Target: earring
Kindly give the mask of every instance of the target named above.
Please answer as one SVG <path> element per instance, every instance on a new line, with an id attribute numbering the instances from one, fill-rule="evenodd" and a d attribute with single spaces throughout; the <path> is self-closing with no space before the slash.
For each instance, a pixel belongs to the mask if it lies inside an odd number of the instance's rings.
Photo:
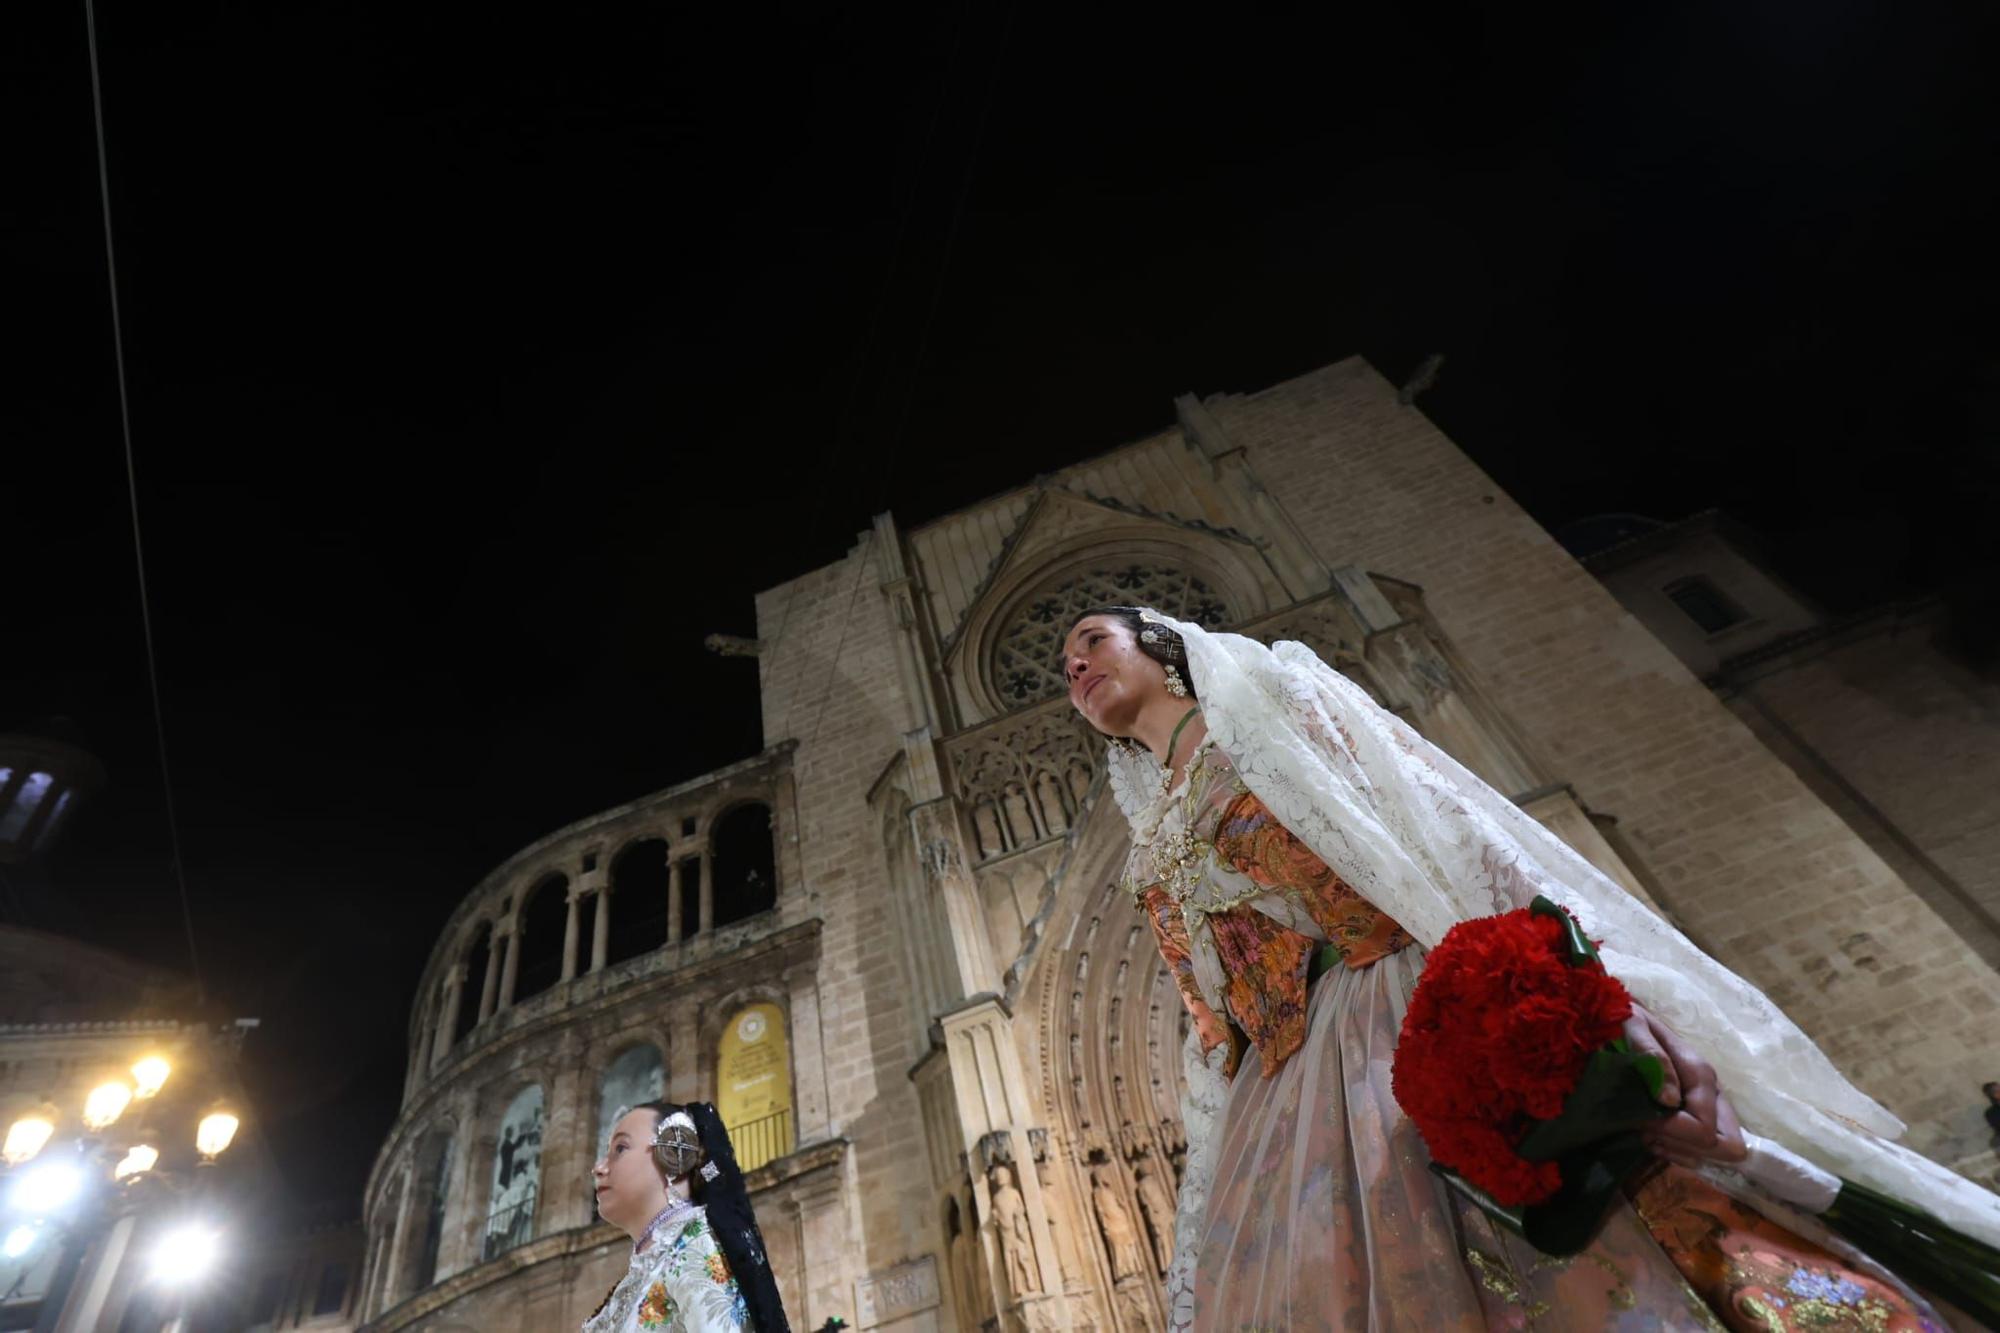
<path id="1" fill-rule="evenodd" d="M 1173 664 L 1169 663 L 1164 666 L 1166 681 L 1166 688 L 1169 694 L 1177 698 L 1184 698 L 1188 696 L 1189 691 L 1176 668 Z"/>

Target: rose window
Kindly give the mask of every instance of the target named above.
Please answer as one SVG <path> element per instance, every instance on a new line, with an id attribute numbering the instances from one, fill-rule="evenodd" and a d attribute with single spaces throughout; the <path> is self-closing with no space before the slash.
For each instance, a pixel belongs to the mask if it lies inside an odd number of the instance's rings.
<path id="1" fill-rule="evenodd" d="M 1182 569 L 1138 561 L 1076 574 L 1029 598 L 999 640 L 994 653 L 992 678 L 999 695 L 1011 705 L 1023 705 L 1061 694 L 1065 689 L 1060 660 L 1063 638 L 1080 612 L 1105 605 L 1152 607 L 1169 616 L 1215 630 L 1232 620 L 1223 599 L 1206 584 Z"/>

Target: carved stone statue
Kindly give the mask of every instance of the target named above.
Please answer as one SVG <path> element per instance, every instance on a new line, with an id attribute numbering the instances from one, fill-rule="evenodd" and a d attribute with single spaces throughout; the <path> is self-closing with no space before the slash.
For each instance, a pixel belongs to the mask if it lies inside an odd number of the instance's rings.
<path id="1" fill-rule="evenodd" d="M 1051 1161 L 1045 1157 L 1036 1160 L 1036 1170 L 1041 1189 L 1042 1202 L 1051 1239 L 1055 1247 L 1065 1290 L 1075 1290 L 1082 1284 L 1082 1277 L 1077 1271 L 1071 1245 L 1065 1242 L 1063 1230 L 1068 1224 L 1062 1220 L 1063 1204 L 1057 1193 L 1053 1180 Z"/>
<path id="2" fill-rule="evenodd" d="M 1116 1193 L 1105 1181 L 1101 1172 L 1093 1170 L 1091 1174 L 1093 1204 L 1108 1252 L 1114 1280 L 1139 1275 L 1143 1269 L 1137 1233 L 1131 1217 Z"/>
<path id="3" fill-rule="evenodd" d="M 1161 1181 L 1144 1161 L 1135 1169 L 1135 1186 L 1139 1204 L 1149 1231 L 1158 1272 L 1164 1275 L 1171 1263 L 1174 1208 Z"/>
<path id="4" fill-rule="evenodd" d="M 1018 1297 L 1040 1292 L 1041 1288 L 1025 1200 L 1013 1183 L 1011 1170 L 1006 1165 L 995 1165 L 991 1171 L 993 1219 L 1001 1250 L 1003 1265 L 1012 1295 Z"/>

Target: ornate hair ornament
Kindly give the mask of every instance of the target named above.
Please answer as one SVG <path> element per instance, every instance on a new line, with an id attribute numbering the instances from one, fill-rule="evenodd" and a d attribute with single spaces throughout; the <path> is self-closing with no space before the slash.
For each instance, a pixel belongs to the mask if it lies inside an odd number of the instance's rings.
<path id="1" fill-rule="evenodd" d="M 678 1111 L 661 1118 L 656 1130 L 652 1151 L 656 1163 L 669 1180 L 684 1178 L 701 1165 L 704 1155 L 699 1135 L 692 1118 L 685 1113 Z"/>

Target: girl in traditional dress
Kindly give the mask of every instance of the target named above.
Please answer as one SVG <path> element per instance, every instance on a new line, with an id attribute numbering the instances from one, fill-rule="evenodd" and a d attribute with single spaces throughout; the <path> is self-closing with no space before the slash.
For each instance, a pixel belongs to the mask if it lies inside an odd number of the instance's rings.
<path id="1" fill-rule="evenodd" d="M 710 1105 L 649 1102 L 624 1113 L 616 1123 L 605 1152 L 591 1170 L 599 1215 L 628 1233 L 634 1241 L 629 1271 L 582 1327 L 584 1333 L 790 1333 L 726 1129 Z"/>
<path id="2" fill-rule="evenodd" d="M 1745 1156 L 1737 1106 L 1753 1129 L 1831 1171 L 1918 1204 L 1968 1234 L 2000 1242 L 2000 1200 L 1888 1141 L 1902 1126 L 1848 1082 L 1775 1006 L 1298 643 L 1268 648 L 1133 607 L 1086 612 L 1066 635 L 1063 664 L 1073 707 L 1110 739 L 1109 784 L 1134 833 L 1125 881 L 1193 1018 L 1186 1048 L 1188 1161 L 1178 1203 L 1168 1294 L 1172 1330 L 1541 1329 L 1944 1329 L 1932 1305 L 1812 1219 L 1778 1204 L 1723 1168 Z M 1679 1110 L 1648 1134 L 1662 1163 L 1612 1211 L 1589 1251 L 1569 1259 L 1545 1257 L 1444 1187 L 1390 1089 L 1393 1048 L 1428 948 L 1454 923 L 1525 906 L 1542 894 L 1574 913 L 1636 1000 L 1625 1036 L 1668 1070 L 1662 1102 Z"/>

